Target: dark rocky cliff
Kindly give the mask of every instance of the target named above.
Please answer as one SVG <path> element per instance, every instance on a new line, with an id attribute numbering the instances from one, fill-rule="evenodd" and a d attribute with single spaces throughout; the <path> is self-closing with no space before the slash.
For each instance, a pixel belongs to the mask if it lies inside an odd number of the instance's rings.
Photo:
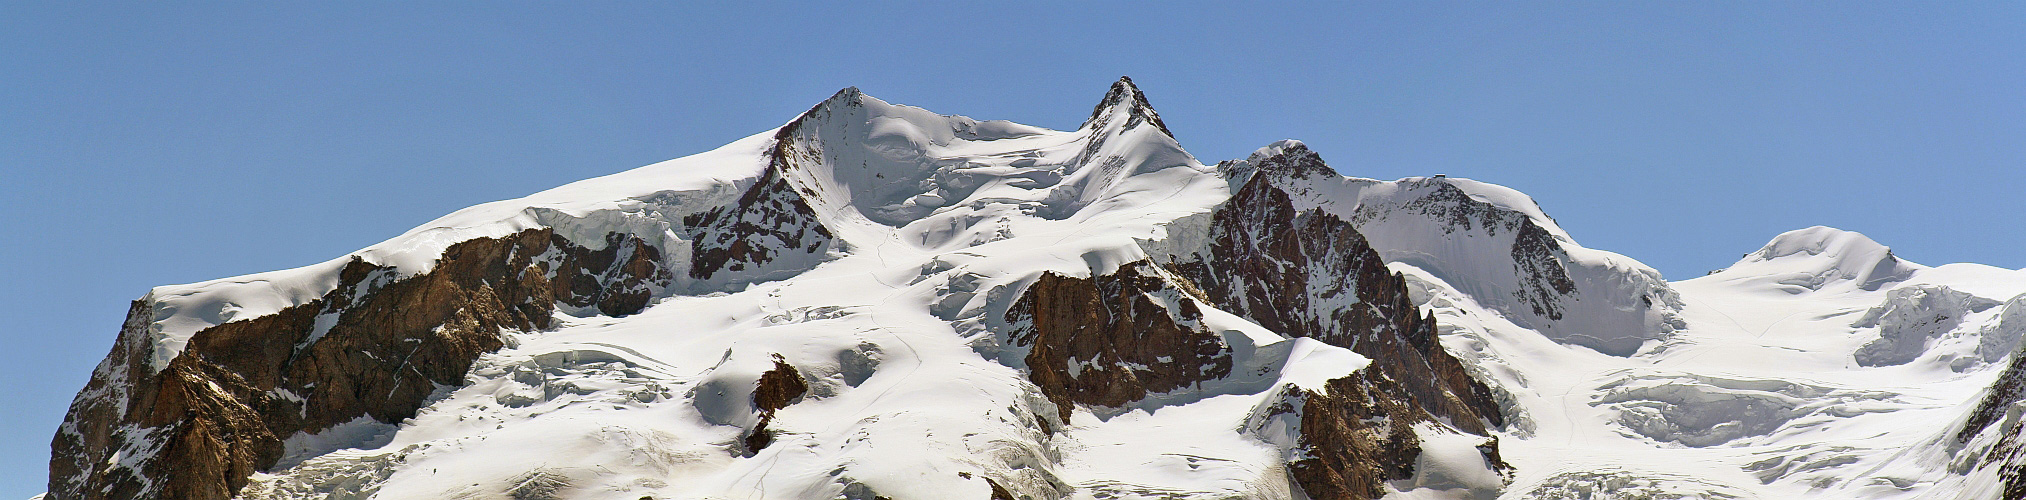
<path id="1" fill-rule="evenodd" d="M 1166 392 L 1231 374 L 1232 358 L 1218 335 L 1192 325 L 1201 316 L 1192 299 L 1183 295 L 1173 312 L 1150 295 L 1178 289 L 1143 261 L 1128 265 L 1111 274 L 1086 279 L 1046 273 L 1036 280 L 1007 314 L 1010 322 L 1032 325 L 1010 336 L 1014 345 L 1028 348 L 1029 377 L 1057 407 L 1062 420 L 1067 421 L 1075 404 L 1115 407 L 1142 400 L 1150 393 Z"/>
<path id="2" fill-rule="evenodd" d="M 595 308 L 609 315 L 633 314 L 647 304 L 649 285 L 665 285 L 671 277 L 658 251 L 635 238 L 613 234 L 601 251 L 576 245 L 544 229 L 532 229 L 506 237 L 476 239 L 450 246 L 432 271 L 403 278 L 392 278 L 392 269 L 355 259 L 340 272 L 338 287 L 318 299 L 265 316 L 220 324 L 195 333 L 185 350 L 160 371 L 151 374 L 137 337 L 145 333 L 150 310 L 138 302 L 107 364 L 124 366 L 125 379 L 102 367 L 84 393 L 124 393 L 125 399 L 79 397 L 52 444 L 51 498 L 228 498 L 245 485 L 248 475 L 272 467 L 283 455 L 283 440 L 298 432 L 316 432 L 363 416 L 387 423 L 410 418 L 439 386 L 461 386 L 465 372 L 479 355 L 503 347 L 501 331 L 546 329 L 558 303 Z M 122 391 L 107 391 L 110 384 L 126 384 Z"/>

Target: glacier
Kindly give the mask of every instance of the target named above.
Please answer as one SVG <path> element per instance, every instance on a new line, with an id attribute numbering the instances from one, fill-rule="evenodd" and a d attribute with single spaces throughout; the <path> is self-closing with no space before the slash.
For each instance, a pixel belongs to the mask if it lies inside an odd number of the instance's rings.
<path id="1" fill-rule="evenodd" d="M 933 113 L 844 89 L 788 123 L 718 149 L 452 213 L 365 249 L 313 266 L 154 289 L 135 303 L 117 343 L 56 434 L 49 498 L 1411 498 L 2020 498 L 2026 494 L 2021 335 L 2026 333 L 2026 272 L 1973 264 L 1915 265 L 1859 233 L 1818 226 L 1782 234 L 1722 271 L 1675 282 L 1628 256 L 1582 246 L 1524 193 L 1486 182 L 1439 176 L 1384 181 L 1342 175 L 1299 140 L 1270 143 L 1247 158 L 1206 165 L 1184 150 L 1137 87 L 1122 78 L 1075 131 Z M 454 306 L 419 320 L 405 299 Z"/>

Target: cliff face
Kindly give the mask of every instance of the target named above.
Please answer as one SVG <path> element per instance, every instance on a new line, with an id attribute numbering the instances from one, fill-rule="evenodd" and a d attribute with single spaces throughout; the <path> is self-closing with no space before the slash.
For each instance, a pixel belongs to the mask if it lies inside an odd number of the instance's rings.
<path id="1" fill-rule="evenodd" d="M 671 277 L 657 250 L 635 238 L 612 234 L 604 249 L 592 250 L 574 244 L 542 228 L 500 238 L 482 238 L 452 245 L 429 273 L 395 278 L 390 269 L 355 259 L 340 272 L 339 287 L 316 300 L 252 319 L 225 323 L 199 331 L 184 350 L 161 371 L 150 374 L 140 348 L 151 311 L 137 301 L 120 342 L 85 390 L 85 394 L 122 394 L 124 398 L 78 398 L 53 444 L 52 498 L 228 498 L 245 484 L 247 475 L 272 467 L 284 452 L 283 440 L 299 432 L 313 433 L 361 417 L 392 423 L 410 417 L 439 387 L 459 385 L 476 356 L 502 347 L 501 331 L 546 329 L 558 303 L 590 307 L 611 315 L 632 314 L 646 305 L 649 286 L 666 285 Z"/>
<path id="2" fill-rule="evenodd" d="M 1025 359 L 1031 379 L 1056 406 L 1062 420 L 1067 421 L 1075 404 L 1116 407 L 1139 401 L 1151 393 L 1166 392 L 1231 374 L 1232 364 L 1229 350 L 1218 336 L 1198 326 L 1201 314 L 1192 299 L 1142 261 L 1122 268 L 1111 274 L 1085 279 L 1045 273 L 1033 283 L 1008 313 L 1010 323 L 1032 325 L 1010 335 L 1014 345 L 1030 348 Z M 1153 296 L 1165 293 L 1177 295 L 1174 311 Z"/>

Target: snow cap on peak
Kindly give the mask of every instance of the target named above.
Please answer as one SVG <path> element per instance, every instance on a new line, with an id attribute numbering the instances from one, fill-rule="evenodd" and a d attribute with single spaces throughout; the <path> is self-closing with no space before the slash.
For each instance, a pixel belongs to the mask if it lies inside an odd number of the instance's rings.
<path id="1" fill-rule="evenodd" d="M 1256 164 L 1269 158 L 1280 155 L 1291 150 L 1307 151 L 1306 145 L 1301 141 L 1293 139 L 1283 139 L 1255 150 L 1245 161 Z"/>
<path id="2" fill-rule="evenodd" d="M 1812 289 L 1820 289 L 1830 282 L 1848 280 L 1865 290 L 1876 290 L 1888 283 L 1904 280 L 1923 266 L 1898 259 L 1889 248 L 1860 233 L 1823 226 L 1816 226 L 1782 233 L 1758 250 L 1746 256 L 1728 269 L 1755 268 L 1766 272 L 1801 273 L 1805 279 L 1782 281 Z M 1769 270 L 1763 266 L 1775 266 Z"/>
<path id="3" fill-rule="evenodd" d="M 1080 128 L 1089 129 L 1103 126 L 1116 122 L 1114 118 L 1123 115 L 1123 129 L 1131 129 L 1143 123 L 1151 123 L 1165 135 L 1173 136 L 1159 116 L 1129 77 L 1121 76 L 1111 87 L 1101 102 L 1094 108 L 1091 116 Z"/>
<path id="4" fill-rule="evenodd" d="M 1808 255 L 1826 255 L 1833 257 L 1852 255 L 1882 255 L 1890 258 L 1890 249 L 1860 233 L 1824 226 L 1814 226 L 1780 234 L 1759 250 L 1746 257 L 1752 260 L 1770 260 L 1804 253 Z"/>
<path id="5" fill-rule="evenodd" d="M 1220 175 L 1225 178 L 1234 192 L 1249 181 L 1258 172 L 1276 172 L 1284 176 L 1304 178 L 1323 173 L 1335 176 L 1337 172 L 1325 164 L 1319 155 L 1310 150 L 1302 141 L 1291 139 L 1283 139 L 1258 149 L 1243 160 L 1227 160 L 1217 165 Z"/>

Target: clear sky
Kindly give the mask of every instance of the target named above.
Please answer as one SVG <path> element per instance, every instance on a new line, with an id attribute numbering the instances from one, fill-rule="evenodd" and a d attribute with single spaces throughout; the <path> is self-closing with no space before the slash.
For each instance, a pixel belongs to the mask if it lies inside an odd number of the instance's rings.
<path id="1" fill-rule="evenodd" d="M 1504 184 L 1530 194 L 1584 245 L 1631 255 L 1680 280 L 1725 266 L 1782 231 L 1820 224 L 1863 232 L 1919 263 L 1978 262 L 2016 269 L 2026 264 L 2026 3 L 1738 2 L 1180 4 L 1017 2 L 958 10 L 941 1 L 867 6 L 678 3 L 218 2 L 204 6 L 0 1 L 0 244 L 1 373 L 11 390 L 0 420 L 0 499 L 42 492 L 48 443 L 70 399 L 107 351 L 129 302 L 153 287 L 312 264 L 379 241 L 453 210 L 701 151 L 780 125 L 843 86 L 944 113 L 1073 129 L 1120 74 L 1135 78 L 1183 145 L 1209 164 L 1284 138 L 1303 139 L 1344 174 L 1385 179 L 1440 173 Z"/>

